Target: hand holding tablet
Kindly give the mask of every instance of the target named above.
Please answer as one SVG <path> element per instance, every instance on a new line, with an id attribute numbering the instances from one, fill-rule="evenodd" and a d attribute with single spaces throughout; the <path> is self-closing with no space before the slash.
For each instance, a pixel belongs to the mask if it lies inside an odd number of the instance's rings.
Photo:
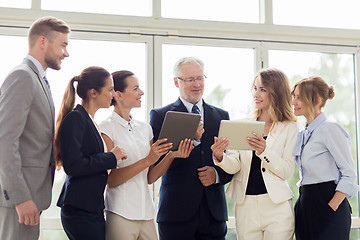
<path id="1" fill-rule="evenodd" d="M 176 151 L 178 148 L 181 140 L 183 140 L 187 138 L 193 140 L 200 122 L 201 116 L 198 114 L 186 113 L 184 112 L 168 111 L 165 116 L 165 118 L 159 135 L 159 139 L 167 138 L 169 143 L 173 143 L 173 147 L 169 150 Z"/>
<path id="2" fill-rule="evenodd" d="M 255 150 L 248 144 L 247 139 L 249 137 L 254 137 L 255 132 L 258 136 L 262 136 L 264 130 L 265 122 L 254 121 L 246 120 L 233 121 L 229 120 L 222 120 L 220 124 L 219 135 L 218 133 L 218 138 L 229 138 L 229 144 L 226 149 L 237 150 Z"/>

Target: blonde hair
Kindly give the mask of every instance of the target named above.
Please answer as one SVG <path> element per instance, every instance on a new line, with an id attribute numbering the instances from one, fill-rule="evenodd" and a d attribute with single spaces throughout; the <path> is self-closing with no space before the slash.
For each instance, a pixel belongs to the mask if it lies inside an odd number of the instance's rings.
<path id="1" fill-rule="evenodd" d="M 270 95 L 270 100 L 269 113 L 270 117 L 273 122 L 270 132 L 278 122 L 289 121 L 296 121 L 296 118 L 293 112 L 291 101 L 291 91 L 288 78 L 281 70 L 273 68 L 264 69 L 257 73 L 255 77 L 253 82 L 252 87 L 254 87 L 256 78 L 259 79 L 263 85 L 265 89 Z M 263 110 L 256 109 L 253 113 L 254 118 L 258 118 L 261 114 Z"/>
<path id="2" fill-rule="evenodd" d="M 324 107 L 328 99 L 333 99 L 335 95 L 334 91 L 334 87 L 327 84 L 324 79 L 318 76 L 309 76 L 311 77 L 304 78 L 299 81 L 295 84 L 291 93 L 293 96 L 297 86 L 299 91 L 299 96 L 302 102 L 304 102 L 307 107 L 309 111 L 309 115 L 312 120 L 315 116 L 315 107 L 318 103 L 318 98 L 321 98 L 320 109 Z"/>

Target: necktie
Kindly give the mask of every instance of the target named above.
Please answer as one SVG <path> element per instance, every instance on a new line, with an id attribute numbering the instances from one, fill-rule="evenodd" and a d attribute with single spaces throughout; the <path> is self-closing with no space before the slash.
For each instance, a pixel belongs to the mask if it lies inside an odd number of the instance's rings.
<path id="1" fill-rule="evenodd" d="M 193 105 L 191 112 L 192 113 L 196 114 L 200 114 L 200 111 L 198 107 L 196 106 L 198 105 Z M 200 139 L 197 141 L 201 143 L 201 139 Z"/>
<path id="2" fill-rule="evenodd" d="M 49 83 L 45 75 L 44 78 L 43 78 L 47 85 L 49 89 L 51 95 L 51 91 Z"/>
<path id="3" fill-rule="evenodd" d="M 198 105 L 193 105 L 191 112 L 192 113 L 196 114 L 200 114 L 200 111 L 198 107 L 196 106 Z"/>

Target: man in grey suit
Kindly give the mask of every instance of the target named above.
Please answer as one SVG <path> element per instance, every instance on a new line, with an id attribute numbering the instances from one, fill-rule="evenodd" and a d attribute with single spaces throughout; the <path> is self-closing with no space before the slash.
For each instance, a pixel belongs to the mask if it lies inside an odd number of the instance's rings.
<path id="1" fill-rule="evenodd" d="M 49 207 L 51 200 L 51 191 L 54 177 L 55 163 L 53 144 L 54 134 L 54 106 L 49 84 L 45 72 L 47 68 L 59 70 L 62 60 L 69 55 L 67 51 L 69 27 L 64 21 L 51 17 L 44 17 L 35 21 L 30 28 L 28 34 L 29 51 L 23 62 L 9 73 L 0 89 L 0 240 L 10 240 L 39 239 L 39 216 L 41 212 Z"/>

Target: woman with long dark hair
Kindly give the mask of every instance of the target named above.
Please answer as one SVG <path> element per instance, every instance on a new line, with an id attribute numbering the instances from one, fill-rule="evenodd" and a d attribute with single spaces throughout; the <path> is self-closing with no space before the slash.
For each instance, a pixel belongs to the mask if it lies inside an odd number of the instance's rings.
<path id="1" fill-rule="evenodd" d="M 63 167 L 67 176 L 59 198 L 57 204 L 61 209 L 61 220 L 65 231 L 69 239 L 76 240 L 84 239 L 105 240 L 104 202 L 103 195 L 107 180 L 108 174 L 106 170 L 116 168 L 117 160 L 125 159 L 126 155 L 122 149 L 116 147 L 107 152 L 106 146 L 100 134 L 100 132 L 94 120 L 95 112 L 100 108 L 106 108 L 110 107 L 114 92 L 112 78 L 108 71 L 100 67 L 90 67 L 83 70 L 80 75 L 72 78 L 69 83 L 64 95 L 59 115 L 56 124 L 55 139 L 56 159 L 58 168 Z M 75 98 L 75 93 L 74 82 L 78 82 L 76 92 L 82 100 L 81 103 L 74 108 Z"/>

